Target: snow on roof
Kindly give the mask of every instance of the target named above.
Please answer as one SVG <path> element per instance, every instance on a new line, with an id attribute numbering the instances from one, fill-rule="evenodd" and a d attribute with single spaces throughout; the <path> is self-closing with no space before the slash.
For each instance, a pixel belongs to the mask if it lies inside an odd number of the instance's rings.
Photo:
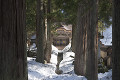
<path id="1" fill-rule="evenodd" d="M 56 37 L 62 38 L 63 37 L 67 37 L 64 35 L 60 35 Z"/>
<path id="2" fill-rule="evenodd" d="M 72 30 L 72 25 L 63 25 L 63 27 L 67 30 Z"/>
<path id="3" fill-rule="evenodd" d="M 62 27 L 59 27 L 56 29 L 63 28 L 66 30 L 71 30 L 72 32 L 72 25 L 70 24 L 68 25 L 62 25 Z"/>
<path id="4" fill-rule="evenodd" d="M 103 43 L 102 44 L 109 46 L 113 45 L 112 44 L 112 26 L 110 26 L 110 27 L 106 29 L 103 33 L 104 38 L 102 39 L 99 40 Z"/>
<path id="5" fill-rule="evenodd" d="M 32 37 L 31 35 L 31 39 L 36 39 L 36 35 L 35 33 Z"/>

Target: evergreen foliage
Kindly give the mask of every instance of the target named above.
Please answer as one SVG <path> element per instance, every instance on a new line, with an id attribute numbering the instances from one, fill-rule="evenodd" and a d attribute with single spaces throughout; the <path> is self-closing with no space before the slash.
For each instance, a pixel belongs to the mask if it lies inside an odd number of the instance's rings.
<path id="1" fill-rule="evenodd" d="M 35 32 L 36 26 L 36 0 L 26 0 L 26 25 L 27 33 L 30 34 L 34 32 Z"/>

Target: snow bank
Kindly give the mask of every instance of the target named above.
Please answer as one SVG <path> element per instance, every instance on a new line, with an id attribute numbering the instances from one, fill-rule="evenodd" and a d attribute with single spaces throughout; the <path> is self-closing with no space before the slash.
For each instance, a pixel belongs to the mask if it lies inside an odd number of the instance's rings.
<path id="1" fill-rule="evenodd" d="M 45 64 L 39 63 L 35 61 L 35 58 L 31 58 L 29 57 L 27 58 L 28 62 L 28 80 L 88 80 L 83 76 L 77 76 L 74 72 L 74 65 L 72 65 L 72 64 L 74 60 L 75 59 L 69 56 L 73 56 L 76 54 L 72 52 L 66 52 L 69 48 L 70 50 L 70 45 L 66 46 L 63 51 L 64 51 L 63 58 L 63 59 L 60 64 L 60 70 L 64 71 L 62 72 L 64 73 L 59 75 L 55 73 L 56 68 L 57 60 L 58 49 L 54 46 L 52 44 L 52 50 L 51 59 L 51 63 L 47 64 Z M 98 76 L 98 80 L 112 80 L 112 70 L 109 70 L 109 72 L 107 72 L 103 74 L 104 73 L 99 73 Z"/>
<path id="2" fill-rule="evenodd" d="M 74 59 L 69 56 L 72 55 L 74 56 L 74 53 L 72 52 L 67 52 L 63 54 L 63 60 L 60 64 L 60 70 L 64 71 L 63 72 L 63 74 L 59 75 L 55 73 L 56 65 L 57 61 L 57 57 L 58 49 L 54 46 L 52 44 L 52 52 L 51 59 L 51 63 L 47 64 L 45 64 L 37 63 L 35 60 L 35 58 L 31 58 L 29 57 L 27 58 L 28 62 L 28 80 L 88 80 L 83 76 L 77 76 L 74 72 L 74 66 L 72 64 L 73 60 Z"/>
<path id="3" fill-rule="evenodd" d="M 50 62 L 56 65 L 57 64 L 57 60 L 58 50 L 55 46 L 52 45 L 52 52 Z"/>
<path id="4" fill-rule="evenodd" d="M 58 51 L 58 50 L 53 44 L 52 46 L 52 52 L 54 50 Z"/>
<path id="5" fill-rule="evenodd" d="M 71 45 L 71 43 L 70 43 L 62 50 L 61 51 L 65 53 L 65 52 L 70 51 Z"/>
<path id="6" fill-rule="evenodd" d="M 112 80 L 112 70 L 109 70 L 109 72 L 101 73 L 98 74 L 98 80 Z"/>
<path id="7" fill-rule="evenodd" d="M 35 58 L 29 58 L 28 56 L 28 80 L 42 80 L 47 77 L 51 75 L 55 75 L 55 65 L 51 64 L 47 64 L 37 63 L 35 60 Z"/>
<path id="8" fill-rule="evenodd" d="M 56 64 L 54 64 L 55 60 L 57 60 L 57 54 L 55 57 L 55 54 L 52 54 L 52 58 L 55 59 L 50 61 L 52 62 L 48 64 L 44 64 L 38 63 L 35 61 L 35 58 L 29 58 L 31 57 L 26 58 L 28 59 L 28 80 L 88 80 L 83 76 L 79 76 L 75 75 L 74 70 L 74 66 L 72 64 L 73 60 L 74 59 L 70 57 L 70 55 L 74 55 L 74 53 L 72 52 L 68 52 L 64 54 L 64 59 L 61 63 L 60 66 L 60 70 L 64 71 L 63 72 L 63 74 L 59 75 L 58 76 L 55 72 L 56 66 Z"/>
<path id="9" fill-rule="evenodd" d="M 43 79 L 46 80 L 88 80 L 83 76 L 71 75 L 67 74 L 64 74 L 60 75 L 58 77 L 58 75 L 47 77 L 49 78 Z"/>

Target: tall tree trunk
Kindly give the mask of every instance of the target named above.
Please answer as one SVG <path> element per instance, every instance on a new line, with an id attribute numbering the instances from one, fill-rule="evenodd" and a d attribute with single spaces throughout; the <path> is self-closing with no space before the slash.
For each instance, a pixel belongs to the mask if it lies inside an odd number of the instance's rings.
<path id="1" fill-rule="evenodd" d="M 76 33 L 75 33 L 77 37 L 76 39 L 75 48 L 75 64 L 74 69 L 76 74 L 86 76 L 88 80 L 97 80 L 97 60 L 96 45 L 96 28 L 97 24 L 96 26 L 97 21 L 96 14 L 97 10 L 96 12 L 96 0 L 88 1 L 90 0 L 87 0 L 83 1 L 79 3 L 78 12 L 76 31 Z"/>
<path id="2" fill-rule="evenodd" d="M 0 80 L 26 80 L 28 79 L 27 68 L 27 64 L 26 41 L 26 36 L 25 29 L 26 31 L 25 24 L 25 0 L 0 0 Z"/>
<path id="3" fill-rule="evenodd" d="M 37 54 L 36 61 L 42 63 L 44 63 L 44 49 L 43 44 L 44 46 L 43 42 L 44 36 L 43 32 L 44 34 L 43 23 L 43 0 L 37 0 L 37 21 L 36 34 L 36 40 L 37 50 Z"/>
<path id="4" fill-rule="evenodd" d="M 51 0 L 48 0 L 47 7 L 47 40 L 46 49 L 44 50 L 46 50 L 45 54 L 45 58 L 48 63 L 50 62 L 51 54 L 51 48 L 52 50 L 51 43 L 51 23 L 50 14 Z"/>
<path id="5" fill-rule="evenodd" d="M 74 45 L 75 43 L 75 49 L 74 47 L 75 51 L 74 50 L 75 54 L 75 63 L 74 68 L 75 72 L 77 75 L 81 75 L 85 76 L 86 66 L 86 53 L 87 45 L 86 47 L 87 42 L 86 27 L 85 23 L 86 25 L 86 15 L 83 15 L 85 11 L 85 4 L 83 3 L 79 3 L 78 11 L 77 16 L 78 14 L 77 19 L 77 23 L 76 30 L 74 36 L 75 36 L 74 41 L 75 39 L 74 43 L 75 41 Z"/>
<path id="6" fill-rule="evenodd" d="M 112 35 L 113 35 L 112 40 L 112 44 L 113 48 L 112 46 L 113 60 L 113 71 L 112 74 L 113 72 L 112 76 L 112 80 L 120 80 L 120 31 L 119 33 L 120 29 L 120 0 L 113 0 L 113 20 Z"/>
<path id="7" fill-rule="evenodd" d="M 44 17 L 44 23 L 43 21 L 44 25 L 44 34 L 43 32 L 44 36 L 44 50 L 45 50 L 47 37 L 47 25 L 46 21 L 47 23 L 47 19 L 48 18 Z M 44 1 L 43 5 L 43 9 L 44 13 L 42 14 L 47 15 L 46 3 Z M 46 51 L 44 51 L 44 52 L 45 52 Z"/>
<path id="8" fill-rule="evenodd" d="M 74 23 L 72 26 L 72 38 L 71 42 L 72 46 L 71 44 L 72 50 L 74 53 L 75 51 L 75 43 L 76 41 L 75 40 L 77 37 L 75 33 L 76 29 L 76 25 Z"/>
<path id="9" fill-rule="evenodd" d="M 47 40 L 47 16 L 45 16 L 44 19 L 44 54 L 46 54 L 46 50 Z M 47 15 L 47 1 L 44 1 L 44 6 L 43 7 L 44 11 L 44 15 Z M 46 60 L 46 55 L 44 55 L 44 59 Z"/>
<path id="10" fill-rule="evenodd" d="M 95 0 L 93 0 L 89 2 L 89 6 L 91 6 L 91 10 L 90 8 L 88 15 L 89 15 L 88 21 L 89 20 L 88 26 L 87 29 L 87 47 L 86 62 L 86 76 L 88 80 L 97 80 L 98 78 L 97 74 L 98 76 L 98 71 L 97 66 L 98 68 L 97 63 L 98 65 L 97 60 L 97 54 L 96 50 L 97 52 L 96 48 L 96 44 L 97 46 L 96 41 L 96 29 L 97 23 L 96 25 L 97 21 L 96 19 L 97 16 L 96 11 L 97 13 L 96 9 L 97 11 L 96 6 L 97 8 L 96 4 L 97 6 L 97 1 Z"/>

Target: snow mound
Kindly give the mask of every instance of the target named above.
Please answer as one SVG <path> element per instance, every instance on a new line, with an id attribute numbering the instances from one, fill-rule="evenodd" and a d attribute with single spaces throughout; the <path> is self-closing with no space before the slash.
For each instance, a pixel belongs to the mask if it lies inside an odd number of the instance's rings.
<path id="1" fill-rule="evenodd" d="M 62 50 L 60 51 L 65 52 L 66 52 L 70 51 L 71 45 L 71 43 L 70 43 Z"/>
<path id="2" fill-rule="evenodd" d="M 35 58 L 29 58 L 28 56 L 28 80 L 43 80 L 43 78 L 45 78 L 51 75 L 55 75 L 55 65 L 51 64 L 45 64 L 39 63 L 35 61 Z"/>
<path id="3" fill-rule="evenodd" d="M 109 72 L 101 73 L 98 74 L 98 80 L 112 80 L 112 70 L 109 70 Z"/>
<path id="4" fill-rule="evenodd" d="M 64 52 L 63 57 L 63 59 L 60 64 L 60 70 L 64 71 L 63 72 L 63 73 L 59 75 L 55 73 L 57 61 L 57 56 L 59 51 L 56 47 L 52 45 L 52 51 L 50 63 L 51 61 L 51 63 L 44 64 L 36 62 L 35 59 L 35 58 L 28 57 L 27 59 L 28 63 L 28 80 L 88 80 L 83 76 L 77 76 L 74 72 L 74 65 L 72 65 L 72 64 L 74 60 L 75 59 L 69 56 L 75 56 L 75 53 L 73 52 L 67 52 L 70 48 L 71 44 L 69 44 L 69 45 L 65 47 L 63 51 L 64 51 L 63 54 Z M 112 80 L 112 70 L 109 70 L 109 72 L 101 73 L 98 74 L 98 80 Z"/>
<path id="5" fill-rule="evenodd" d="M 53 44 L 52 46 L 52 50 L 54 50 L 58 51 L 58 50 Z"/>
<path id="6" fill-rule="evenodd" d="M 57 64 L 57 60 L 58 50 L 55 46 L 52 45 L 52 52 L 50 62 L 54 64 Z"/>
<path id="7" fill-rule="evenodd" d="M 59 75 L 52 76 L 50 76 L 47 78 L 43 80 L 88 80 L 83 76 L 71 75 L 67 74 L 63 74 L 61 75 L 57 76 Z"/>
<path id="8" fill-rule="evenodd" d="M 60 69 L 61 71 L 62 69 L 63 73 L 64 74 L 58 75 L 55 73 L 56 65 L 57 64 L 53 64 L 57 61 L 57 55 L 53 54 L 52 53 L 52 58 L 55 59 L 50 61 L 52 62 L 47 64 L 37 63 L 35 60 L 35 58 L 31 58 L 29 57 L 27 58 L 28 62 L 28 80 L 88 80 L 83 76 L 77 76 L 74 72 L 74 66 L 72 64 L 73 60 L 74 59 L 70 57 L 70 55 L 74 55 L 74 53 L 72 52 L 68 52 L 64 54 L 63 53 L 64 58 L 62 62 L 60 64 Z"/>

